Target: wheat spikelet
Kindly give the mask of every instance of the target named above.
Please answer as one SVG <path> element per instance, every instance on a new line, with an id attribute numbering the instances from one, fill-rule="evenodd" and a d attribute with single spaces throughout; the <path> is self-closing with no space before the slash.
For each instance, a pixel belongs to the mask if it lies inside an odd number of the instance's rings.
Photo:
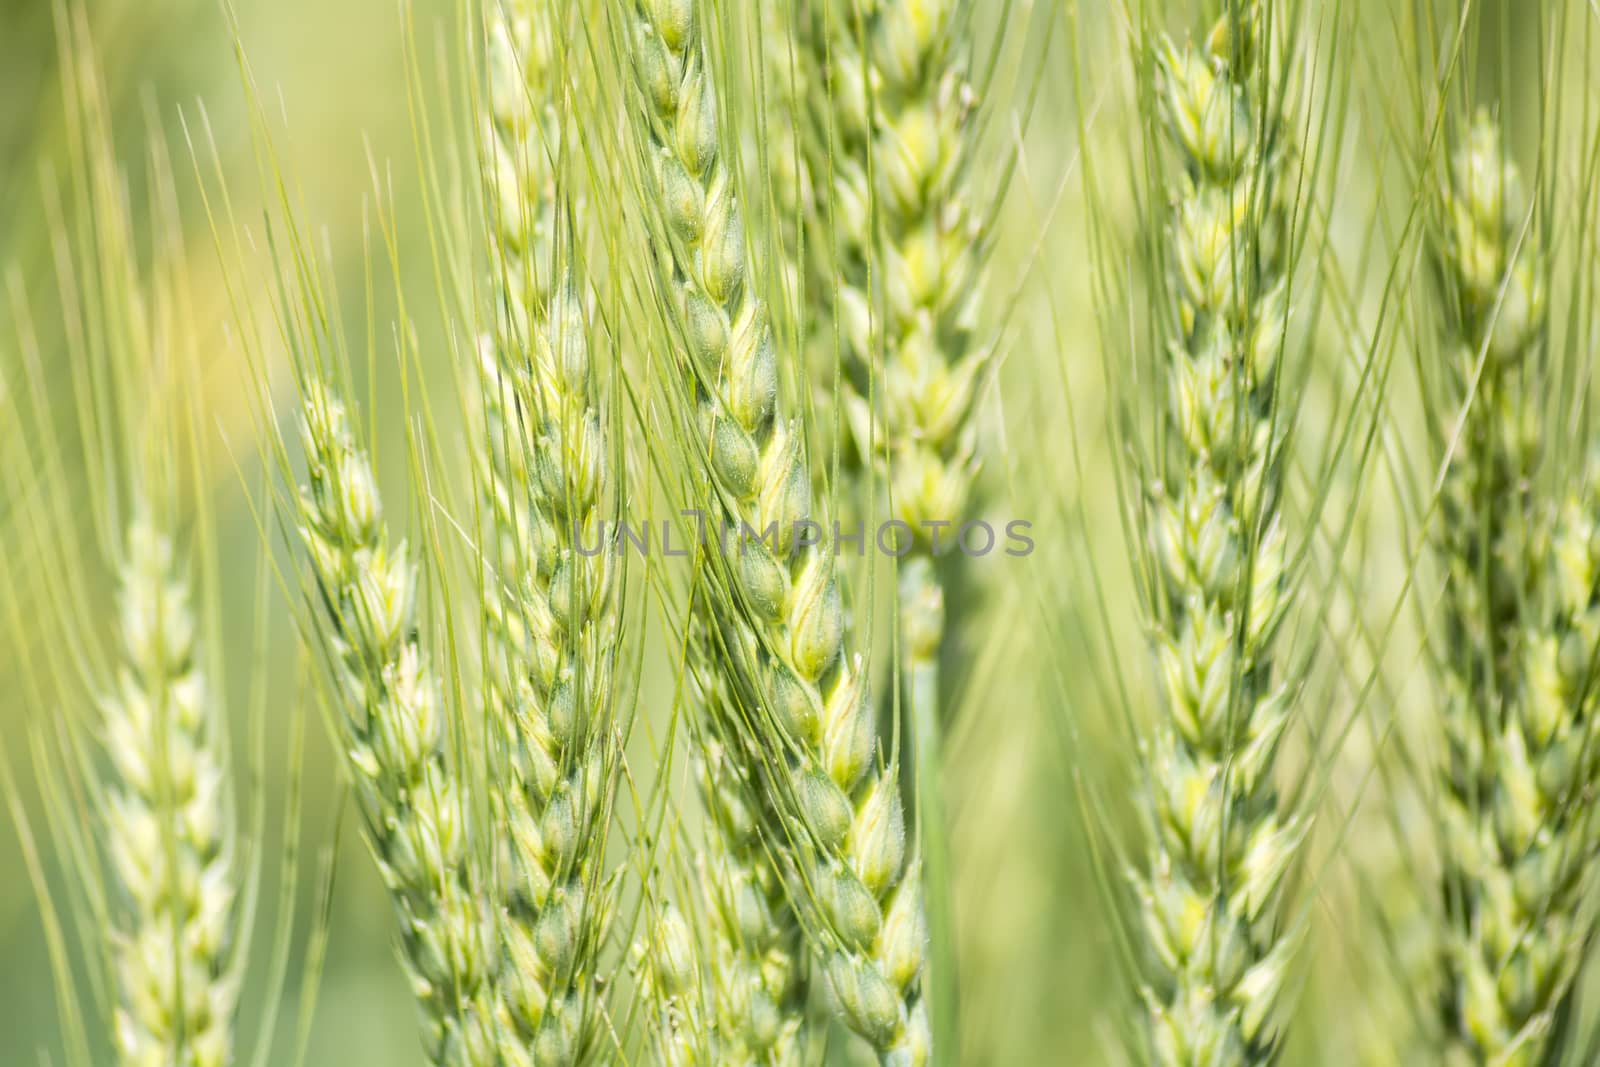
<path id="1" fill-rule="evenodd" d="M 721 150 L 714 85 L 693 0 L 636 2 L 629 44 L 645 102 L 645 195 L 664 229 L 661 252 L 671 279 L 667 298 L 687 408 L 684 418 L 710 475 L 715 522 L 770 534 L 770 541 L 749 540 L 715 563 L 726 594 L 727 619 L 716 634 L 741 714 L 727 731 L 760 757 L 757 784 L 782 819 L 775 842 L 790 847 L 817 915 L 804 925 L 847 1021 L 890 1062 L 925 1063 L 929 1053 L 925 1018 L 919 1009 L 923 940 L 919 886 L 906 880 L 904 824 L 893 768 L 879 770 L 862 666 L 844 648 L 845 618 L 830 559 L 798 535 L 812 508 L 803 434 L 778 405 L 780 371 L 770 329 L 749 277 L 741 212 Z"/>
<path id="2" fill-rule="evenodd" d="M 1442 662 L 1448 759 L 1440 784 L 1445 806 L 1446 907 L 1451 916 L 1447 1001 L 1454 1030 L 1478 1063 L 1541 1064 L 1590 937 L 1593 910 L 1582 899 L 1592 880 L 1597 843 L 1584 801 L 1600 774 L 1592 731 L 1594 673 L 1600 628 L 1595 589 L 1600 549 L 1593 470 L 1552 509 L 1531 489 L 1541 450 L 1533 403 L 1540 375 L 1532 361 L 1545 335 L 1542 252 L 1532 234 L 1522 236 L 1530 205 L 1517 168 L 1506 157 L 1496 124 L 1480 113 L 1450 167 L 1440 199 L 1445 236 L 1441 266 L 1457 400 L 1476 389 L 1444 487 L 1442 552 L 1449 574 Z"/>
<path id="3" fill-rule="evenodd" d="M 506 788 L 493 790 L 502 841 L 506 947 L 499 992 L 529 1063 L 550 1067 L 576 1062 L 586 1039 L 607 909 L 598 887 L 618 744 L 611 723 L 611 664 L 618 623 L 609 552 L 579 549 L 602 541 L 601 516 L 609 482 L 586 310 L 572 269 L 557 270 L 555 220 L 558 207 L 554 161 L 558 135 L 552 12 L 542 4 L 519 3 L 489 12 L 488 152 L 495 331 L 481 343 L 479 424 L 488 541 L 483 594 L 488 665 L 485 695 L 499 746 L 507 753 Z"/>
<path id="4" fill-rule="evenodd" d="M 702 989 L 702 963 L 693 932 L 683 914 L 669 902 L 655 908 L 648 930 L 632 946 L 633 965 L 641 996 L 650 1003 L 653 1015 L 652 1038 L 662 1067 L 697 1067 L 726 1061 L 713 1059 L 707 1050 L 708 1029 Z"/>
<path id="5" fill-rule="evenodd" d="M 429 1059 L 442 1067 L 474 1067 L 500 1063 L 497 1013 L 493 1000 L 495 918 L 472 874 L 468 805 L 446 749 L 447 720 L 438 682 L 415 632 L 415 569 L 404 543 L 391 547 L 370 462 L 355 440 L 343 405 L 321 382 L 305 382 L 301 435 L 309 469 L 309 485 L 299 494 L 298 525 L 324 612 L 340 700 L 338 724 L 346 765 L 369 840 L 399 915 L 403 956 L 425 1018 Z"/>
<path id="6" fill-rule="evenodd" d="M 1149 959 L 1145 989 L 1156 1063 L 1270 1063 L 1275 1039 L 1269 1026 L 1292 947 L 1279 920 L 1281 888 L 1304 833 L 1300 817 L 1281 812 L 1272 776 L 1276 751 L 1291 709 L 1290 686 L 1274 676 L 1271 641 L 1289 594 L 1277 478 L 1283 441 L 1272 410 L 1278 344 L 1285 325 L 1281 185 L 1284 161 L 1281 123 L 1261 94 L 1268 43 L 1261 39 L 1262 4 L 1231 5 L 1202 49 L 1163 42 L 1158 58 L 1158 89 L 1171 143 L 1183 161 L 1171 216 L 1171 293 L 1179 329 L 1168 356 L 1169 420 L 1175 461 L 1153 489 L 1147 532 L 1156 584 L 1155 633 L 1163 704 L 1148 747 L 1149 820 L 1154 832 L 1149 870 L 1138 876 Z"/>
<path id="7" fill-rule="evenodd" d="M 130 524 L 121 572 L 119 610 L 121 655 L 113 691 L 101 701 L 104 742 L 114 775 L 107 785 L 106 838 L 116 879 L 125 897 L 124 921 L 115 932 L 113 953 L 118 992 L 114 1034 L 119 1063 L 132 1067 L 220 1067 L 231 1062 L 237 981 L 230 964 L 238 897 L 232 810 L 219 743 L 217 707 L 200 668 L 188 586 L 169 540 L 144 518 Z"/>

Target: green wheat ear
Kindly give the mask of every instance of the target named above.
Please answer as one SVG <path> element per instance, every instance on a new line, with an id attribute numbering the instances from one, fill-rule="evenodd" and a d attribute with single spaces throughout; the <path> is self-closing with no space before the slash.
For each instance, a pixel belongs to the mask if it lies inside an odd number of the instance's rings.
<path id="1" fill-rule="evenodd" d="M 1534 413 L 1546 383 L 1545 253 L 1529 225 L 1532 202 L 1491 118 L 1479 113 L 1449 167 L 1438 197 L 1443 230 L 1440 267 L 1454 401 L 1471 400 L 1441 496 L 1441 552 L 1449 572 L 1441 664 L 1448 760 L 1440 769 L 1445 857 L 1445 905 L 1450 917 L 1446 988 L 1449 1021 L 1462 1045 L 1479 1063 L 1541 1064 L 1557 1041 L 1557 1025 L 1592 937 L 1595 913 L 1585 898 L 1594 881 L 1597 842 L 1586 800 L 1600 776 L 1593 721 L 1595 671 L 1600 665 L 1600 602 L 1597 598 L 1600 504 L 1593 465 L 1575 472 L 1579 485 L 1546 501 L 1535 487 L 1544 449 Z"/>
<path id="2" fill-rule="evenodd" d="M 826 554 L 800 543 L 799 526 L 812 512 L 812 489 L 803 434 L 782 399 L 780 356 L 749 270 L 742 212 L 723 152 L 717 78 L 700 21 L 713 9 L 688 0 L 636 1 L 622 28 L 639 94 L 631 131 L 639 164 L 638 187 L 657 243 L 659 300 L 672 346 L 674 422 L 697 469 L 693 481 L 710 489 L 705 512 L 720 527 L 776 532 L 774 543 L 752 541 L 712 562 L 711 639 L 736 715 L 714 727 L 750 774 L 762 805 L 769 806 L 768 846 L 793 870 L 791 897 L 823 976 L 847 1023 L 870 1042 L 887 1063 L 927 1063 L 931 1041 L 920 986 L 925 940 L 920 887 L 906 863 L 907 843 L 893 760 L 880 764 L 862 662 L 847 650 L 844 610 L 832 565 Z"/>
<path id="3" fill-rule="evenodd" d="M 1262 3 L 1230 7 L 1202 47 L 1160 44 L 1156 80 L 1170 145 L 1182 162 L 1169 219 L 1170 273 L 1164 281 L 1178 327 L 1166 363 L 1171 464 L 1140 472 L 1153 483 L 1141 549 L 1155 578 L 1154 633 L 1162 704 L 1147 746 L 1147 819 L 1153 834 L 1149 866 L 1135 877 L 1143 903 L 1150 1052 L 1159 1064 L 1250 1064 L 1271 1062 L 1277 1040 L 1273 1022 L 1294 941 L 1285 932 L 1279 899 L 1304 837 L 1305 816 L 1282 809 L 1273 777 L 1277 751 L 1293 707 L 1293 687 L 1274 670 L 1273 637 L 1294 589 L 1279 512 L 1285 435 L 1274 411 L 1279 341 L 1285 329 L 1285 130 L 1272 97 Z"/>
<path id="4" fill-rule="evenodd" d="M 416 633 L 416 570 L 404 543 L 391 546 L 371 462 L 356 440 L 343 403 L 322 382 L 305 379 L 301 437 L 309 472 L 294 518 L 323 611 L 322 625 L 336 673 L 339 735 L 357 806 L 399 919 L 402 953 L 427 1026 L 427 1055 L 442 1067 L 498 1064 L 499 1024 L 493 995 L 498 953 L 494 949 L 497 914 L 473 873 L 471 808 L 446 746 L 449 725 L 440 684 Z"/>
<path id="5" fill-rule="evenodd" d="M 682 912 L 669 903 L 655 908 L 646 932 L 633 944 L 632 964 L 638 983 L 638 993 L 650 1006 L 653 1042 L 659 1062 L 665 1067 L 706 1067 L 719 1062 L 756 1062 L 760 1061 L 719 1061 L 710 1055 L 708 1016 L 703 1000 L 701 952 L 687 919 Z"/>
<path id="6" fill-rule="evenodd" d="M 850 430 L 853 500 L 859 507 L 875 482 L 861 467 L 880 467 L 887 485 L 890 516 L 911 528 L 909 551 L 899 566 L 900 653 L 913 732 L 917 811 L 924 854 L 929 864 L 936 965 L 950 965 L 943 815 L 941 733 L 950 715 L 938 670 L 946 635 L 947 554 L 966 513 L 978 464 L 974 415 L 982 377 L 991 366 L 992 349 L 976 334 L 986 295 L 987 215 L 976 188 L 977 100 L 970 70 L 975 6 L 959 0 L 816 0 L 799 5 L 811 128 L 802 142 L 809 151 L 798 166 L 779 166 L 783 192 L 798 194 L 801 176 L 832 184 L 825 228 L 810 243 L 813 332 L 836 330 L 840 340 L 842 403 Z M 942 980 L 931 966 L 929 986 Z"/>
<path id="7" fill-rule="evenodd" d="M 488 76 L 483 153 L 489 202 L 489 260 L 493 326 L 482 338 L 473 426 L 486 531 L 482 591 L 487 667 L 484 695 L 497 748 L 510 758 L 493 762 L 495 817 L 502 854 L 505 956 L 500 974 L 500 997 L 515 1030 L 519 1056 L 539 1067 L 576 1063 L 595 1028 L 600 987 L 597 970 L 609 915 L 601 868 L 620 752 L 614 717 L 613 665 L 620 622 L 617 577 L 600 529 L 611 503 L 608 433 L 598 400 L 591 320 L 573 250 L 556 233 L 571 175 L 561 171 L 563 68 L 556 44 L 564 20 L 554 5 L 535 0 L 488 11 Z"/>
<path id="8" fill-rule="evenodd" d="M 775 1067 L 802 1063 L 810 1031 L 805 1011 L 808 985 L 800 927 L 788 900 L 784 872 L 775 861 L 769 832 L 773 813 L 763 799 L 752 765 L 761 758 L 736 753 L 711 729 L 697 725 L 693 729 L 698 788 L 710 820 L 704 849 L 696 859 L 700 900 L 705 909 L 713 943 L 706 963 L 720 1055 Z M 704 646 L 694 653 L 694 694 L 707 717 L 716 722 L 731 722 L 736 713 L 723 676 L 715 670 L 713 649 Z"/>
<path id="9" fill-rule="evenodd" d="M 846 404 L 858 453 L 886 452 L 892 514 L 912 527 L 919 556 L 932 555 L 929 522 L 954 522 L 963 513 L 975 471 L 973 417 L 979 377 L 990 354 L 974 337 L 983 294 L 984 218 L 973 189 L 974 91 L 966 71 L 971 11 L 959 0 L 873 0 L 859 5 L 820 2 L 806 5 L 802 38 L 811 67 L 811 113 L 818 128 L 804 142 L 811 150 L 803 173 L 832 178 L 830 239 L 811 243 L 819 323 L 836 317 L 844 348 Z M 880 392 L 881 420 L 869 409 L 871 389 Z M 833 71 L 831 85 L 820 72 Z M 879 421 L 879 437 L 869 427 Z"/>
<path id="10" fill-rule="evenodd" d="M 114 689 L 100 701 L 105 748 L 115 775 L 107 784 L 106 836 L 111 863 L 125 900 L 112 954 L 119 992 L 114 1035 L 120 1063 L 133 1067 L 181 1061 L 188 1067 L 222 1067 L 231 1062 L 237 983 L 230 956 L 236 932 L 238 879 L 230 792 L 219 747 L 218 706 L 201 670 L 188 586 L 169 539 L 142 516 L 130 524 L 120 578 L 120 656 Z"/>

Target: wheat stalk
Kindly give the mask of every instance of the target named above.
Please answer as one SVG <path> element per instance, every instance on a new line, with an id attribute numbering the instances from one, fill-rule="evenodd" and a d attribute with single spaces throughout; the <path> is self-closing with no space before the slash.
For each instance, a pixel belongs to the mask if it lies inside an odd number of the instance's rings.
<path id="1" fill-rule="evenodd" d="M 1157 60 L 1160 102 L 1171 143 L 1183 162 L 1171 214 L 1169 290 L 1180 329 L 1168 352 L 1168 410 L 1175 462 L 1153 489 L 1145 542 L 1156 584 L 1155 627 L 1163 710 L 1147 746 L 1148 818 L 1154 831 L 1150 867 L 1138 876 L 1150 962 L 1144 990 L 1156 1063 L 1270 1063 L 1275 1039 L 1270 1025 L 1292 946 L 1278 918 L 1282 885 L 1304 834 L 1302 817 L 1281 811 L 1273 774 L 1276 751 L 1292 708 L 1292 688 L 1274 676 L 1272 638 L 1290 593 L 1278 501 L 1284 432 L 1274 418 L 1277 349 L 1285 326 L 1282 176 L 1285 148 L 1281 123 L 1263 92 L 1270 86 L 1260 4 L 1230 5 L 1202 48 L 1162 42 Z"/>
<path id="2" fill-rule="evenodd" d="M 483 596 L 488 667 L 484 694 L 499 745 L 511 758 L 496 773 L 507 785 L 493 790 L 503 852 L 506 957 L 499 992 L 531 1064 L 550 1067 L 576 1062 L 587 1037 L 607 912 L 600 875 L 619 745 L 611 725 L 612 669 L 619 614 L 609 552 L 579 549 L 600 542 L 608 482 L 604 425 L 597 406 L 589 320 L 573 268 L 558 267 L 556 158 L 559 137 L 553 13 L 541 3 L 492 8 L 489 29 L 488 153 L 495 332 L 482 340 L 478 418 L 489 541 Z"/>
<path id="3" fill-rule="evenodd" d="M 201 671 L 187 581 L 175 559 L 172 543 L 146 519 L 138 518 L 129 526 L 119 594 L 120 658 L 114 688 L 101 702 L 104 744 L 115 776 L 107 783 L 106 842 L 126 907 L 112 944 L 118 992 L 113 1031 L 119 1062 L 130 1067 L 221 1067 L 232 1060 L 234 1012 L 239 988 L 229 960 L 236 926 L 238 888 L 232 810 L 219 743 L 217 705 Z"/>
<path id="4" fill-rule="evenodd" d="M 1585 800 L 1600 775 L 1591 719 L 1600 622 L 1596 596 L 1600 505 L 1590 470 L 1583 491 L 1570 491 L 1555 510 L 1532 491 L 1540 449 L 1531 403 L 1541 383 L 1535 356 L 1545 339 L 1543 252 L 1526 225 L 1530 202 L 1492 120 L 1480 113 L 1455 157 L 1440 195 L 1444 233 L 1441 262 L 1456 397 L 1470 400 L 1459 446 L 1451 456 L 1440 509 L 1446 521 L 1440 547 L 1448 572 L 1442 667 L 1448 759 L 1441 772 L 1446 858 L 1445 902 L 1451 921 L 1447 999 L 1454 1031 L 1478 1062 L 1515 1065 L 1544 1063 L 1558 1018 L 1590 940 L 1592 909 L 1583 899 L 1592 879 L 1597 842 Z"/>
<path id="5" fill-rule="evenodd" d="M 904 827 L 893 767 L 879 769 L 862 664 L 844 651 L 845 620 L 831 561 L 798 535 L 812 508 L 803 434 L 779 406 L 779 358 L 747 264 L 742 215 L 721 149 L 715 87 L 693 0 L 638 1 L 628 43 L 646 107 L 642 143 L 646 172 L 644 196 L 662 226 L 660 250 L 671 283 L 666 299 L 673 336 L 683 343 L 677 358 L 686 423 L 711 480 L 712 516 L 720 525 L 771 533 L 771 542 L 744 539 L 736 556 L 714 560 L 729 610 L 717 636 L 741 714 L 728 732 L 759 756 L 757 784 L 785 822 L 772 844 L 789 846 L 819 920 L 804 925 L 848 1023 L 891 1062 L 926 1063 L 929 1043 L 918 983 L 923 957 L 920 886 L 906 879 Z"/>
<path id="6" fill-rule="evenodd" d="M 469 806 L 446 749 L 447 719 L 438 683 L 415 631 L 416 569 L 403 542 L 391 547 L 370 462 L 354 437 L 343 405 L 322 382 L 303 383 L 302 441 L 309 467 L 309 485 L 300 492 L 297 523 L 321 602 L 336 670 L 339 736 L 366 834 L 399 915 L 403 957 L 426 1022 L 430 1061 L 443 1067 L 498 1064 L 501 1028 L 493 999 L 495 917 L 472 875 Z"/>

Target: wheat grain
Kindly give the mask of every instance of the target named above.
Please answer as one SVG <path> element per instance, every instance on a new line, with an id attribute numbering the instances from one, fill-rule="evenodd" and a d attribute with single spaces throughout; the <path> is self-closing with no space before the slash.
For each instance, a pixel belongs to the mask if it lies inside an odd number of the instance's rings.
<path id="1" fill-rule="evenodd" d="M 113 1022 L 118 1061 L 128 1067 L 221 1067 L 231 1061 L 238 983 L 230 962 L 237 915 L 236 829 L 219 744 L 218 709 L 200 668 L 188 586 L 169 540 L 145 518 L 130 524 L 121 571 L 120 632 L 121 655 L 113 691 L 101 701 L 104 742 L 115 775 L 107 784 L 106 841 L 126 909 L 112 946 L 119 995 Z"/>
<path id="2" fill-rule="evenodd" d="M 805 925 L 847 1021 L 890 1062 L 925 1063 L 928 1043 L 919 1010 L 922 924 L 884 921 L 896 906 L 920 916 L 919 886 L 904 883 L 904 829 L 893 766 L 879 770 L 862 664 L 844 650 L 845 618 L 831 561 L 799 537 L 800 523 L 811 514 L 811 488 L 802 433 L 779 406 L 779 358 L 747 264 L 742 214 L 721 151 L 715 87 L 693 0 L 650 0 L 636 4 L 629 45 L 646 109 L 641 144 L 647 174 L 645 196 L 663 227 L 660 251 L 671 281 L 667 299 L 686 406 L 684 417 L 711 479 L 714 519 L 737 528 L 773 532 L 771 542 L 750 540 L 731 556 L 713 561 L 729 610 L 717 636 L 741 714 L 728 731 L 760 756 L 758 785 L 784 821 L 773 843 L 791 846 L 819 920 Z"/>
<path id="3" fill-rule="evenodd" d="M 371 463 L 355 441 L 343 404 L 322 383 L 305 382 L 301 435 L 309 469 L 309 485 L 300 492 L 298 526 L 322 603 L 340 700 L 338 724 L 348 772 L 369 840 L 399 916 L 402 951 L 416 996 L 425 1014 L 429 1059 L 442 1067 L 486 1067 L 499 1062 L 500 1026 L 492 996 L 496 957 L 493 945 L 495 918 L 472 874 L 468 804 L 446 748 L 447 721 L 439 685 L 415 631 L 416 570 L 403 543 L 390 547 Z"/>
<path id="4" fill-rule="evenodd" d="M 572 267 L 558 268 L 554 222 L 558 209 L 554 159 L 559 136 L 552 12 L 542 4 L 519 4 L 491 11 L 488 146 L 495 330 L 481 345 L 479 429 L 489 544 L 483 594 L 488 662 L 485 696 L 500 747 L 509 754 L 506 788 L 494 790 L 503 851 L 506 953 L 499 993 L 531 1064 L 552 1067 L 575 1062 L 587 1038 L 607 911 L 600 874 L 618 746 L 610 718 L 612 647 L 619 627 L 609 553 L 576 550 L 599 541 L 609 478 L 585 305 Z"/>
<path id="5" fill-rule="evenodd" d="M 1292 946 L 1278 920 L 1280 891 L 1304 833 L 1301 817 L 1281 812 L 1272 776 L 1276 752 L 1292 707 L 1292 689 L 1274 675 L 1271 641 L 1289 592 L 1278 484 L 1284 437 L 1272 414 L 1277 346 L 1285 325 L 1282 181 L 1283 129 L 1262 89 L 1275 83 L 1261 72 L 1269 47 L 1261 38 L 1262 4 L 1231 5 L 1201 49 L 1162 42 L 1157 62 L 1162 113 L 1182 164 L 1172 215 L 1170 289 L 1180 328 L 1168 356 L 1169 419 L 1178 459 L 1152 492 L 1147 550 L 1157 573 L 1155 631 L 1163 707 L 1148 748 L 1148 815 L 1153 832 L 1151 867 L 1138 877 L 1150 963 L 1144 990 L 1156 1063 L 1269 1063 L 1275 1042 L 1272 1018 Z"/>

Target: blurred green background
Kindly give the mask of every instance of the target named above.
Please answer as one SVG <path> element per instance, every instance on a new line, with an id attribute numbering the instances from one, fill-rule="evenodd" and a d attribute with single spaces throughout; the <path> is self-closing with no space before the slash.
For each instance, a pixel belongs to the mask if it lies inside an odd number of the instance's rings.
<path id="1" fill-rule="evenodd" d="M 1138 209 L 1114 180 L 1129 159 L 1132 102 L 1119 32 L 1122 3 L 1016 4 L 1018 24 L 1051 29 L 1028 64 L 1001 71 L 990 135 L 1021 158 L 1001 216 L 995 292 L 1016 298 L 1001 381 L 984 403 L 986 516 L 1031 519 L 1039 549 L 1032 558 L 975 570 L 959 604 L 969 637 L 950 654 L 960 714 L 952 732 L 949 780 L 963 1002 L 962 1064 L 1114 1063 L 1124 947 L 1106 903 L 1121 873 L 1096 834 L 1133 825 L 1127 813 L 1102 806 L 1125 795 L 1131 768 L 1107 673 L 1126 663 L 1134 694 L 1146 685 L 1108 450 L 1106 366 L 1097 319 L 1081 154 L 1096 154 L 1102 229 L 1132 231 Z M 189 276 L 205 347 L 204 386 L 220 564 L 236 764 L 247 764 L 256 563 L 263 549 L 251 501 L 262 481 L 244 353 L 230 330 L 227 288 L 194 194 L 183 127 L 210 129 L 241 223 L 261 215 L 257 165 L 228 20 L 212 0 L 92 0 L 88 5 L 121 153 L 136 166 L 152 118 L 173 148 L 190 237 Z M 1382 461 L 1375 462 L 1349 556 L 1351 587 L 1327 599 L 1319 624 L 1341 663 L 1318 670 L 1313 683 L 1333 722 L 1359 722 L 1331 769 L 1305 891 L 1308 938 L 1291 1063 L 1381 1062 L 1377 1001 L 1392 992 L 1363 952 L 1377 893 L 1370 876 L 1395 848 L 1387 812 L 1407 803 L 1373 767 L 1390 761 L 1389 724 L 1406 733 L 1426 698 L 1412 612 L 1381 649 L 1367 630 L 1388 619 L 1406 574 L 1390 547 L 1410 537 Z M 278 152 L 298 183 L 302 217 L 322 234 L 353 321 L 363 321 L 363 206 L 371 202 L 369 160 L 392 166 L 403 204 L 415 172 L 399 6 L 389 0 L 279 0 L 239 4 L 239 33 L 269 108 L 287 116 Z M 284 896 L 298 920 L 274 1063 L 292 1050 L 307 925 L 316 918 L 319 851 L 340 842 L 326 959 L 308 1042 L 309 1064 L 420 1063 L 414 1010 L 389 942 L 394 916 L 352 825 L 337 831 L 336 757 L 314 712 L 307 726 L 299 879 L 284 888 L 281 841 L 291 774 L 290 725 L 297 667 L 287 605 L 274 589 L 267 636 L 272 650 L 259 801 L 268 813 L 257 943 L 266 947 Z M 1413 44 L 1397 42 L 1392 4 L 1372 0 L 1353 8 L 1354 40 L 1320 43 L 1351 63 L 1348 111 L 1324 135 L 1342 147 L 1342 170 L 1319 180 L 1341 194 L 1326 225 L 1356 322 L 1370 316 L 1408 207 L 1410 172 L 1395 141 L 1411 118 L 1387 71 L 1425 80 Z M 4 0 L 0 15 L 0 261 L 44 307 L 51 298 L 51 235 L 39 205 L 64 164 L 63 114 L 51 6 L 41 0 Z M 60 1043 L 45 934 L 14 825 L 0 818 L 0 1064 L 53 1061 Z M 25 631 L 0 642 L 0 752 L 16 775 L 36 833 L 43 814 L 27 736 L 63 712 L 25 699 L 12 656 L 37 656 L 39 643 L 59 639 L 49 615 L 22 604 Z M 1470 74 L 1491 100 L 1538 70 L 1537 25 L 1517 0 L 1491 3 Z M 1353 327 L 1317 334 L 1329 358 L 1311 377 L 1309 419 L 1348 390 Z M 397 213 L 402 285 L 431 292 L 431 263 L 419 212 Z M 416 4 L 417 51 L 426 58 L 450 47 L 450 0 Z M 242 1003 L 245 1040 L 255 1041 L 268 997 L 266 948 L 256 951 Z M 49 314 L 40 314 L 45 394 L 69 420 L 68 368 L 52 362 Z M 406 477 L 401 421 L 379 417 L 380 473 L 399 486 Z M 1402 350 L 1393 391 L 1397 442 L 1404 446 L 1416 390 Z M 641 715 L 661 716 L 670 702 L 670 681 L 656 663 L 641 684 Z M 1575 100 L 1594 97 L 1593 64 L 1564 67 Z M 1510 124 L 1516 151 L 1531 156 L 1539 138 L 1531 123 Z M 1525 91 L 1510 93 L 1507 114 L 1530 116 L 1538 103 Z M 1038 70 L 1036 109 L 1011 85 Z M 1191 5 L 1173 3 L 1166 26 L 1194 26 Z M 0 503 L 0 544 L 24 542 Z M 1374 670 L 1384 682 L 1358 707 L 1352 695 Z M 101 590 L 112 586 L 92 555 L 81 562 Z M 0 310 L 0 344 L 16 336 L 9 308 Z M 40 833 L 50 879 L 65 876 Z M 380 382 L 379 399 L 395 402 L 393 382 Z M 375 322 L 388 320 L 381 286 Z M 1001 7 L 982 2 L 979 23 Z"/>

